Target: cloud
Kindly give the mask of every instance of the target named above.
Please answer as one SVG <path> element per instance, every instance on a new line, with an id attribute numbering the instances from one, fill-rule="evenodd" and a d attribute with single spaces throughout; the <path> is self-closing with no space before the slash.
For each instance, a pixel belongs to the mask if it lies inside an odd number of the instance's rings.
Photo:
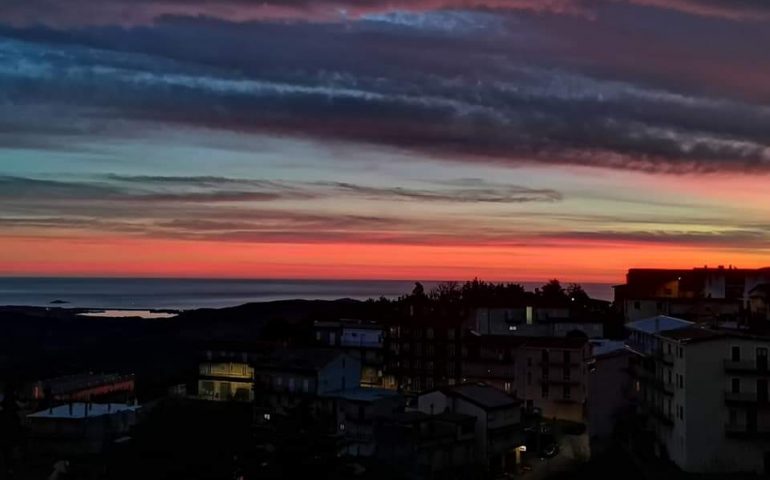
<path id="1" fill-rule="evenodd" d="M 582 15 L 594 14 L 607 4 L 636 5 L 676 11 L 694 15 L 723 18 L 738 21 L 764 21 L 770 18 L 770 8 L 764 0 L 512 0 L 283 0 L 264 2 L 247 0 L 104 0 L 97 2 L 90 0 L 72 0 L 65 2 L 54 0 L 5 0 L 0 18 L 4 22 L 16 25 L 32 25 L 45 24 L 59 27 L 93 25 L 134 25 L 151 24 L 164 17 L 170 16 L 209 17 L 238 22 L 257 21 L 292 21 L 345 22 L 397 12 L 428 12 L 448 10 L 526 11 L 557 14 Z"/>
<path id="2" fill-rule="evenodd" d="M 0 86 L 13 105 L 0 106 L 0 124 L 6 125 L 6 139 L 24 133 L 27 148 L 38 128 L 39 149 L 83 139 L 87 133 L 69 132 L 54 117 L 13 124 L 14 112 L 48 103 L 66 111 L 83 111 L 83 125 L 95 125 L 112 135 L 121 135 L 120 126 L 142 124 L 150 131 L 157 124 L 223 129 L 239 132 L 303 136 L 413 150 L 446 161 L 481 161 L 515 165 L 530 163 L 561 165 L 567 164 L 673 173 L 730 171 L 765 172 L 770 168 L 770 107 L 740 100 L 685 93 L 635 82 L 603 78 L 556 67 L 538 66 L 497 48 L 483 36 L 460 40 L 454 37 L 430 36 L 406 42 L 394 31 L 353 27 L 344 31 L 323 25 L 234 25 L 202 20 L 131 30 L 89 31 L 62 39 L 52 32 L 23 33 L 29 40 L 0 39 Z M 187 44 L 191 35 L 207 37 L 208 47 Z M 286 55 L 276 56 L 273 49 L 278 42 Z M 124 123 L 110 128 L 116 118 Z M 56 38 L 64 46 L 51 46 Z"/>

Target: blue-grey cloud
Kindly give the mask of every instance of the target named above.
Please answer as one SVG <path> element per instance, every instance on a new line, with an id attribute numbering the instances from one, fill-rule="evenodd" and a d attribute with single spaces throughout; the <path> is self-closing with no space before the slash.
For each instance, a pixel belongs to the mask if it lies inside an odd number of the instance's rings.
<path id="1" fill-rule="evenodd" d="M 739 98 L 687 91 L 657 83 L 600 75 L 536 58 L 538 54 L 552 53 L 551 46 L 530 50 L 511 40 L 523 35 L 539 39 L 540 32 L 501 26 L 500 19 L 485 13 L 462 13 L 477 22 L 491 22 L 499 28 L 456 33 L 420 29 L 413 33 L 400 22 L 361 21 L 342 29 L 329 24 L 277 23 L 236 24 L 209 20 L 175 19 L 154 26 L 131 29 L 107 28 L 60 32 L 43 29 L 8 30 L 0 43 L 0 97 L 0 147 L 49 148 L 77 144 L 77 139 L 92 133 L 123 135 L 115 121 L 159 123 L 257 133 L 277 133 L 410 149 L 448 161 L 486 161 L 517 165 L 523 163 L 572 164 L 666 172 L 766 171 L 770 166 L 770 107 Z M 43 105 L 75 113 L 82 122 L 60 122 L 56 116 L 14 123 L 17 114 Z"/>

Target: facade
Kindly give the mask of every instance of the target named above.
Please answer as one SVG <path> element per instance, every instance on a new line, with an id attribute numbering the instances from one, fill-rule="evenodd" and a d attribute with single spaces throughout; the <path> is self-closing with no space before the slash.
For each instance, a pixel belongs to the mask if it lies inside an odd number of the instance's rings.
<path id="1" fill-rule="evenodd" d="M 547 418 L 556 418 L 581 422 L 585 421 L 585 409 L 587 397 L 588 364 L 591 358 L 591 347 L 587 339 L 578 337 L 532 337 L 480 335 L 468 334 L 463 351 L 463 380 L 470 382 L 484 382 L 522 400 L 528 410 L 537 409 Z"/>
<path id="2" fill-rule="evenodd" d="M 677 316 L 700 323 L 740 320 L 743 312 L 748 308 L 750 292 L 758 285 L 770 282 L 770 268 L 746 269 L 720 266 L 716 268 L 707 267 L 690 269 L 629 269 L 626 284 L 615 287 L 615 307 L 624 314 L 627 323 L 657 315 L 666 315 Z"/>
<path id="3" fill-rule="evenodd" d="M 394 382 L 388 382 L 383 373 L 384 369 L 384 354 L 385 332 L 384 327 L 376 323 L 359 320 L 344 319 L 333 322 L 327 322 L 315 321 L 314 326 L 315 341 L 320 345 L 334 348 L 360 360 L 362 365 L 361 386 L 378 387 L 395 388 Z"/>
<path id="4" fill-rule="evenodd" d="M 502 308 L 476 308 L 471 311 L 465 323 L 466 328 L 483 335 L 551 336 L 564 336 L 576 332 L 581 332 L 590 338 L 600 338 L 604 336 L 604 326 L 601 318 L 579 318 L 566 306 L 546 306 L 526 305 L 526 306 Z"/>
<path id="5" fill-rule="evenodd" d="M 749 306 L 750 318 L 756 325 L 760 325 L 766 328 L 770 323 L 770 283 L 763 283 L 753 288 L 749 293 Z"/>
<path id="6" fill-rule="evenodd" d="M 301 404 L 312 404 L 312 408 L 330 414 L 334 404 L 331 394 L 359 387 L 361 372 L 361 364 L 358 359 L 332 349 L 295 349 L 276 350 L 253 363 L 255 386 L 255 401 L 258 407 L 276 413 L 284 413 Z"/>
<path id="7" fill-rule="evenodd" d="M 638 392 L 640 413 L 646 416 L 649 430 L 653 433 L 659 454 L 668 458 L 685 471 L 696 473 L 770 473 L 770 411 L 767 386 L 769 376 L 767 359 L 770 340 L 731 331 L 709 329 L 675 319 L 663 318 L 629 324 L 629 346 L 637 355 L 632 365 L 634 387 Z"/>
<path id="8" fill-rule="evenodd" d="M 516 448 L 522 445 L 524 440 L 521 418 L 520 402 L 509 395 L 488 385 L 469 383 L 455 386 L 441 388 L 421 394 L 418 399 L 418 410 L 430 415 L 450 413 L 465 415 L 475 418 L 474 432 L 476 441 L 476 448 L 482 463 L 488 468 L 495 471 L 503 471 L 516 466 Z"/>
<path id="9" fill-rule="evenodd" d="M 378 420 L 389 417 L 396 413 L 404 411 L 405 399 L 394 390 L 358 387 L 353 389 L 334 393 L 330 395 L 336 402 L 336 422 L 338 435 L 344 439 L 341 453 L 345 455 L 368 457 L 373 456 L 376 450 L 375 435 L 375 426 Z"/>
<path id="10" fill-rule="evenodd" d="M 207 400 L 227 401 L 231 400 L 242 401 L 254 401 L 254 369 L 246 363 L 240 362 L 202 362 L 199 366 L 198 397 Z"/>
<path id="11" fill-rule="evenodd" d="M 140 407 L 136 405 L 111 403 L 99 404 L 79 402 L 61 405 L 27 415 L 26 420 L 29 434 L 30 448 L 38 452 L 60 455 L 98 454 L 112 441 L 127 434 L 137 421 L 137 413 Z"/>
<path id="12" fill-rule="evenodd" d="M 478 454 L 475 432 L 476 419 L 469 415 L 446 413 L 431 415 L 418 411 L 412 411 L 392 415 L 379 420 L 375 427 L 375 438 L 377 446 L 374 456 L 380 461 L 389 464 L 400 470 L 412 474 L 417 478 L 450 478 L 463 479 L 477 476 L 481 462 Z"/>
<path id="13" fill-rule="evenodd" d="M 392 378 L 400 391 L 408 395 L 416 395 L 422 391 L 432 389 L 438 386 L 460 383 L 462 376 L 462 351 L 463 331 L 461 323 L 442 319 L 434 321 L 410 318 L 404 321 L 390 326 L 388 330 L 388 344 L 386 352 L 386 366 L 385 375 Z"/>
<path id="14" fill-rule="evenodd" d="M 592 342 L 593 361 L 589 369 L 588 384 L 588 429 L 592 452 L 598 451 L 612 444 L 614 431 L 619 419 L 631 410 L 635 398 L 632 388 L 629 370 L 630 359 L 634 355 L 630 350 L 626 349 L 624 341 L 597 340 Z"/>

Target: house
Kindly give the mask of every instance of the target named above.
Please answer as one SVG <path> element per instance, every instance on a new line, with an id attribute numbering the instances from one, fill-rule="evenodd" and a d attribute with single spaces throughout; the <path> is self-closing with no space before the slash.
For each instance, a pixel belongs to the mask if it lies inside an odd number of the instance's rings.
<path id="1" fill-rule="evenodd" d="M 113 403 L 99 404 L 88 402 L 79 402 L 61 405 L 29 414 L 26 418 L 30 447 L 35 452 L 59 455 L 99 454 L 111 442 L 128 434 L 137 421 L 138 405 Z"/>
<path id="2" fill-rule="evenodd" d="M 384 353 L 385 331 L 383 326 L 375 322 L 350 319 L 342 319 L 338 321 L 314 321 L 314 333 L 316 342 L 320 345 L 334 348 L 360 360 L 362 365 L 361 386 L 396 388 L 394 382 L 387 382 L 384 376 Z"/>
<path id="3" fill-rule="evenodd" d="M 395 413 L 403 411 L 405 406 L 405 398 L 394 390 L 377 388 L 366 388 L 359 387 L 348 390 L 326 394 L 326 396 L 336 399 L 336 417 L 337 433 L 344 439 L 341 453 L 345 455 L 369 457 L 375 455 L 375 426 L 378 420 L 389 417 Z"/>
<path id="4" fill-rule="evenodd" d="M 639 402 L 639 411 L 647 420 L 647 426 L 654 439 L 656 452 L 677 464 L 685 472 L 722 474 L 739 472 L 750 473 L 770 473 L 770 411 L 768 407 L 768 354 L 770 339 L 740 332 L 707 328 L 673 318 L 654 318 L 630 324 L 629 348 L 636 352 L 636 361 L 632 363 L 632 375 Z"/>
<path id="5" fill-rule="evenodd" d="M 333 417 L 334 400 L 330 394 L 358 387 L 360 383 L 361 371 L 361 364 L 359 360 L 351 356 L 332 349 L 304 348 L 286 348 L 272 351 L 253 361 L 255 402 L 258 407 L 267 410 L 263 415 L 269 415 L 271 410 L 274 413 L 285 413 L 289 410 L 302 404 L 308 406 L 318 413 L 322 412 Z"/>
<path id="6" fill-rule="evenodd" d="M 231 400 L 242 401 L 254 401 L 254 368 L 244 362 L 217 362 L 207 361 L 199 364 L 198 397 L 207 400 L 227 401 Z"/>
<path id="7" fill-rule="evenodd" d="M 379 419 L 375 426 L 375 437 L 376 445 L 375 458 L 417 478 L 472 478 L 479 473 L 481 465 L 478 453 L 475 431 L 476 418 L 472 416 L 448 412 L 431 415 L 418 411 L 411 411 L 395 414 Z"/>
<path id="8" fill-rule="evenodd" d="M 522 445 L 524 440 L 521 422 L 521 402 L 504 392 L 485 384 L 470 383 L 444 387 L 423 393 L 418 398 L 418 411 L 431 415 L 438 415 L 448 413 L 466 415 L 476 419 L 474 430 L 477 450 L 482 463 L 492 471 L 506 471 L 507 467 L 515 467 L 516 448 Z"/>

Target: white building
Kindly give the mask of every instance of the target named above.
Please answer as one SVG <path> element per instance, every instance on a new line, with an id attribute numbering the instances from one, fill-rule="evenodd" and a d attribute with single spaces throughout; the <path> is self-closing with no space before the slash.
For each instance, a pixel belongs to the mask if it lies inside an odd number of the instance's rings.
<path id="1" fill-rule="evenodd" d="M 418 410 L 431 415 L 438 415 L 446 412 L 471 416 L 476 418 L 475 429 L 477 447 L 480 457 L 491 470 L 504 469 L 515 464 L 516 448 L 523 444 L 523 435 L 521 427 L 521 413 L 520 402 L 502 391 L 483 384 L 464 384 L 441 388 L 421 394 L 418 399 Z"/>
<path id="2" fill-rule="evenodd" d="M 647 413 L 650 428 L 655 434 L 660 454 L 669 458 L 685 471 L 695 473 L 770 472 L 770 407 L 768 403 L 768 372 L 767 359 L 770 340 L 738 333 L 704 328 L 670 317 L 655 318 L 628 324 L 631 335 L 628 345 L 639 355 L 633 369 L 634 387 L 638 392 L 642 413 Z"/>

